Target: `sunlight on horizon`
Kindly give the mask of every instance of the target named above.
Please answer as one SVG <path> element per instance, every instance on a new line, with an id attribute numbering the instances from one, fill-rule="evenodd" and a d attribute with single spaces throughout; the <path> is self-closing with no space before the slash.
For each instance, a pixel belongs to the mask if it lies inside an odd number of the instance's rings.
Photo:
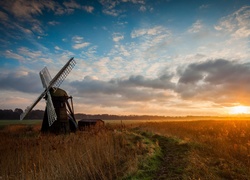
<path id="1" fill-rule="evenodd" d="M 250 107 L 246 106 L 238 105 L 240 106 L 235 106 L 231 108 L 229 114 L 236 114 L 234 115 L 241 114 L 249 114 L 250 113 L 249 108 Z"/>

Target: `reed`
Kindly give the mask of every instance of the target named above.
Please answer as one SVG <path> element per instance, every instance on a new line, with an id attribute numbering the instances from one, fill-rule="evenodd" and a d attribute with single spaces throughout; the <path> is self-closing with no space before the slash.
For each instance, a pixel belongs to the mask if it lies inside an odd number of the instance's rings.
<path id="1" fill-rule="evenodd" d="M 0 179 L 84 179 L 117 179 L 137 169 L 137 150 L 129 146 L 126 138 L 123 133 L 120 133 L 113 130 L 102 129 L 97 132 L 93 131 L 83 132 L 78 132 L 74 134 L 64 135 L 41 135 L 35 126 L 13 125 L 14 126 L 9 126 L 0 132 Z"/>

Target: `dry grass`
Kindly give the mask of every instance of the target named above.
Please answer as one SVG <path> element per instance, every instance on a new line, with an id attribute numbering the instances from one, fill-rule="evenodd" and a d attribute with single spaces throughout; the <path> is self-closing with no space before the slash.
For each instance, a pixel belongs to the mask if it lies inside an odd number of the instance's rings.
<path id="1" fill-rule="evenodd" d="M 39 133 L 40 125 L 10 125 L 0 130 L 0 179 L 94 179 L 139 179 L 157 177 L 154 179 L 163 179 L 169 177 L 176 179 L 249 179 L 250 175 L 250 121 L 231 121 L 203 121 L 169 122 L 149 122 L 140 124 L 126 125 L 132 128 L 137 127 L 132 130 L 124 126 L 120 127 L 114 127 L 114 125 L 110 125 L 105 128 L 98 131 L 78 132 L 74 134 L 66 135 L 42 135 Z M 161 167 L 158 167 L 160 158 L 151 159 L 157 154 L 163 154 Z M 158 168 L 158 175 L 156 172 Z M 160 134 L 160 136 L 154 134 Z"/>
<path id="2" fill-rule="evenodd" d="M 192 144 L 193 148 L 189 155 L 189 164 L 186 169 L 186 171 L 188 178 L 195 179 L 199 178 L 204 179 L 248 179 L 250 176 L 250 121 L 235 121 L 204 121 L 170 122 L 145 123 L 140 126 L 142 130 L 160 134 L 169 137 L 175 137 L 180 140 L 180 144 L 187 143 Z"/>
<path id="3" fill-rule="evenodd" d="M 77 132 L 76 134 L 64 135 L 40 135 L 37 126 L 13 125 L 7 127 L 0 131 L 0 179 L 117 179 L 127 174 L 135 172 L 137 168 L 138 159 L 137 154 L 137 149 L 131 147 L 124 134 L 111 130 L 103 129 L 97 132 L 92 131 L 86 132 Z"/>

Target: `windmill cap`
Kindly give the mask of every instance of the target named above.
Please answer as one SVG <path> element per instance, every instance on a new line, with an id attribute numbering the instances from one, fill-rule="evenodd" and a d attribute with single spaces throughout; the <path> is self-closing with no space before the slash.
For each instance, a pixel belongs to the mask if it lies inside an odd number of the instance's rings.
<path id="1" fill-rule="evenodd" d="M 68 97 L 68 96 L 65 90 L 64 90 L 60 88 L 58 88 L 54 91 L 52 87 L 50 91 L 50 92 L 52 96 L 56 97 L 60 97 L 64 96 Z"/>

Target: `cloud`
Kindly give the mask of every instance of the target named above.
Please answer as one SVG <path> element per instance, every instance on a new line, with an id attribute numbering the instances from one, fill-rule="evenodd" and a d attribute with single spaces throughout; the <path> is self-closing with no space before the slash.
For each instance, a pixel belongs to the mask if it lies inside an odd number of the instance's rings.
<path id="1" fill-rule="evenodd" d="M 221 19 L 218 24 L 213 27 L 218 31 L 227 32 L 225 33 L 231 34 L 232 37 L 241 38 L 245 38 L 250 36 L 250 26 L 249 22 L 250 16 L 250 6 L 243 6 L 243 7 L 236 11 L 234 13 L 222 18 Z"/>
<path id="2" fill-rule="evenodd" d="M 73 42 L 76 43 L 81 43 L 82 42 L 84 38 L 80 36 L 74 36 L 72 39 Z"/>
<path id="3" fill-rule="evenodd" d="M 180 77 L 177 85 L 176 92 L 180 94 L 182 98 L 187 99 L 198 100 L 209 101 L 220 104 L 233 103 L 237 103 L 250 104 L 250 99 L 248 94 L 250 87 L 249 83 L 250 79 L 248 75 L 250 72 L 250 63 L 238 63 L 235 61 L 229 61 L 222 59 L 218 59 L 211 61 L 207 61 L 200 63 L 193 63 L 189 65 L 184 69 L 177 71 Z"/>
<path id="4" fill-rule="evenodd" d="M 151 80 L 145 79 L 141 76 L 136 77 L 132 77 L 123 80 L 119 79 L 113 79 L 109 81 L 104 81 L 96 79 L 87 76 L 81 81 L 75 81 L 71 83 L 72 87 L 76 88 L 78 98 L 79 97 L 93 97 L 92 101 L 99 103 L 98 97 L 104 95 L 104 97 L 110 96 L 109 101 L 103 102 L 109 104 L 109 102 L 120 100 L 125 104 L 129 101 L 130 102 L 140 102 L 151 101 L 156 100 L 162 98 L 168 98 L 169 94 L 162 92 L 161 89 L 167 86 L 164 82 L 168 82 L 168 80 L 161 77 L 158 81 L 155 82 Z"/>
<path id="5" fill-rule="evenodd" d="M 156 27 L 148 28 L 136 29 L 131 32 L 131 38 L 135 38 L 147 35 L 154 36 L 164 33 L 166 33 L 167 32 L 165 28 L 162 26 L 154 26 Z"/>
<path id="6" fill-rule="evenodd" d="M 125 12 L 124 8 L 123 10 L 117 8 L 117 6 L 121 4 L 122 3 L 132 3 L 136 5 L 138 4 L 139 5 L 145 4 L 145 1 L 143 0 L 128 0 L 116 1 L 104 0 L 100 0 L 98 1 L 102 4 L 103 8 L 102 12 L 107 15 L 116 16 L 120 15 L 121 13 Z M 144 11 L 146 7 L 139 6 L 139 10 L 143 12 Z"/>
<path id="7" fill-rule="evenodd" d="M 5 13 L 1 11 L 0 12 L 0 20 L 4 21 L 8 21 L 9 19 L 8 15 Z"/>
<path id="8" fill-rule="evenodd" d="M 19 55 L 20 54 L 25 57 L 29 59 L 36 60 L 41 57 L 43 56 L 43 55 L 42 51 L 33 51 L 25 47 L 22 47 L 18 48 Z"/>
<path id="9" fill-rule="evenodd" d="M 63 50 L 59 47 L 57 46 L 53 47 L 57 50 Z"/>
<path id="10" fill-rule="evenodd" d="M 47 64 L 52 62 L 51 57 L 50 59 L 49 54 L 43 53 L 45 51 L 39 51 L 41 50 L 35 51 L 30 49 L 26 47 L 21 47 L 16 50 L 17 51 L 8 50 L 4 51 L 3 54 L 6 58 L 18 60 L 20 63 L 25 64 L 29 63 L 33 63 L 33 66 L 37 65 L 41 63 L 45 63 Z"/>
<path id="11" fill-rule="evenodd" d="M 126 103 L 126 101 L 134 102 L 138 101 L 139 102 L 150 101 L 162 98 L 167 98 L 171 95 L 166 91 L 174 89 L 175 85 L 171 82 L 172 76 L 168 74 L 164 74 L 154 79 L 145 78 L 144 76 L 140 75 L 134 76 L 134 75 L 127 78 L 117 78 L 105 81 L 94 78 L 87 76 L 81 81 L 77 81 L 71 82 L 71 87 L 74 87 L 79 97 L 88 97 L 93 96 L 100 97 L 101 95 L 110 96 L 110 102 L 113 99 L 119 99 Z M 98 101 L 98 99 L 94 98 L 93 101 Z"/>
<path id="12" fill-rule="evenodd" d="M 148 9 L 144 6 L 140 6 L 139 11 L 144 12 Z"/>
<path id="13" fill-rule="evenodd" d="M 69 0 L 71 1 L 67 1 L 63 2 L 63 5 L 61 5 L 57 3 L 57 8 L 55 10 L 55 14 L 57 15 L 70 14 L 74 13 L 74 12 L 76 9 L 81 10 L 79 9 L 84 9 L 84 7 L 80 5 L 80 4 L 73 0 Z"/>
<path id="14" fill-rule="evenodd" d="M 116 83 L 120 86 L 125 87 L 140 87 L 156 89 L 174 89 L 175 84 L 171 82 L 171 80 L 173 76 L 168 74 L 164 74 L 154 79 L 146 78 L 144 76 L 140 75 L 133 75 L 131 76 L 127 79 L 119 79 L 116 80 L 114 79 L 110 81 Z"/>
<path id="15" fill-rule="evenodd" d="M 189 33 L 196 33 L 200 32 L 203 28 L 203 25 L 201 20 L 197 20 L 188 30 Z"/>
<path id="16" fill-rule="evenodd" d="M 54 21 L 49 21 L 48 24 L 54 26 L 60 24 L 60 22 Z"/>
<path id="17" fill-rule="evenodd" d="M 42 89 L 41 80 L 40 82 L 39 76 L 38 74 L 30 72 L 18 70 L 13 71 L 15 72 L 9 72 L 5 73 L 1 72 L 0 75 L 0 84 L 1 84 L 0 88 L 1 90 L 18 91 L 28 93 L 41 93 Z"/>
<path id="18" fill-rule="evenodd" d="M 94 11 L 94 7 L 92 6 L 82 6 L 82 9 L 89 13 L 92 13 Z"/>
<path id="19" fill-rule="evenodd" d="M 82 42 L 84 43 L 78 43 L 74 45 L 73 46 L 74 49 L 81 49 L 86 47 L 89 46 L 90 43 L 86 42 Z"/>
<path id="20" fill-rule="evenodd" d="M 32 22 L 36 21 L 33 16 L 36 15 L 40 15 L 44 14 L 41 12 L 45 9 L 52 10 L 54 10 L 57 5 L 58 4 L 53 1 L 46 0 L 42 1 L 37 1 L 19 0 L 15 0 L 11 1 L 5 1 L 1 3 L 1 6 L 8 12 L 12 14 L 18 19 L 24 21 L 28 21 Z"/>
<path id="21" fill-rule="evenodd" d="M 123 11 L 119 10 L 116 10 L 115 8 L 119 3 L 120 2 L 116 1 L 102 0 L 98 1 L 103 5 L 103 13 L 109 15 L 113 16 L 117 16 Z"/>
<path id="22" fill-rule="evenodd" d="M 21 62 L 25 60 L 26 59 L 22 56 L 16 53 L 11 50 L 7 50 L 4 52 L 4 56 L 7 58 L 11 59 L 15 59 Z"/>
<path id="23" fill-rule="evenodd" d="M 72 0 L 68 2 L 63 2 L 63 4 L 66 8 L 79 9 L 81 8 L 81 5 L 77 3 L 73 0 Z"/>
<path id="24" fill-rule="evenodd" d="M 88 42 L 84 42 L 84 38 L 80 36 L 74 36 L 72 39 L 73 42 L 75 43 L 72 47 L 75 49 L 81 49 L 86 47 L 90 45 L 90 43 Z"/>
<path id="25" fill-rule="evenodd" d="M 192 63 L 184 67 L 179 66 L 174 73 L 167 68 L 155 78 L 150 78 L 143 75 L 131 75 L 128 77 L 112 78 L 108 80 L 101 80 L 87 76 L 82 81 L 71 81 L 70 86 L 75 90 L 72 90 L 74 96 L 80 98 L 84 97 L 85 100 L 92 104 L 97 104 L 105 106 L 113 105 L 117 104 L 120 107 L 128 105 L 130 103 L 148 103 L 152 105 L 155 103 L 159 105 L 159 104 L 168 102 L 172 105 L 177 102 L 181 102 L 206 103 L 222 106 L 231 106 L 238 103 L 250 105 L 250 97 L 248 96 L 250 88 L 250 78 L 248 75 L 250 72 L 250 63 L 240 63 L 236 61 L 230 61 L 222 59 L 215 60 L 209 60 L 202 62 Z M 177 81 L 173 80 L 177 77 Z M 99 101 L 100 98 L 104 101 Z"/>
<path id="26" fill-rule="evenodd" d="M 207 9 L 211 6 L 208 4 L 203 4 L 198 8 L 202 10 L 203 9 Z"/>
<path id="27" fill-rule="evenodd" d="M 119 41 L 124 39 L 124 36 L 120 33 L 113 33 L 113 41 L 115 42 L 119 42 Z"/>

